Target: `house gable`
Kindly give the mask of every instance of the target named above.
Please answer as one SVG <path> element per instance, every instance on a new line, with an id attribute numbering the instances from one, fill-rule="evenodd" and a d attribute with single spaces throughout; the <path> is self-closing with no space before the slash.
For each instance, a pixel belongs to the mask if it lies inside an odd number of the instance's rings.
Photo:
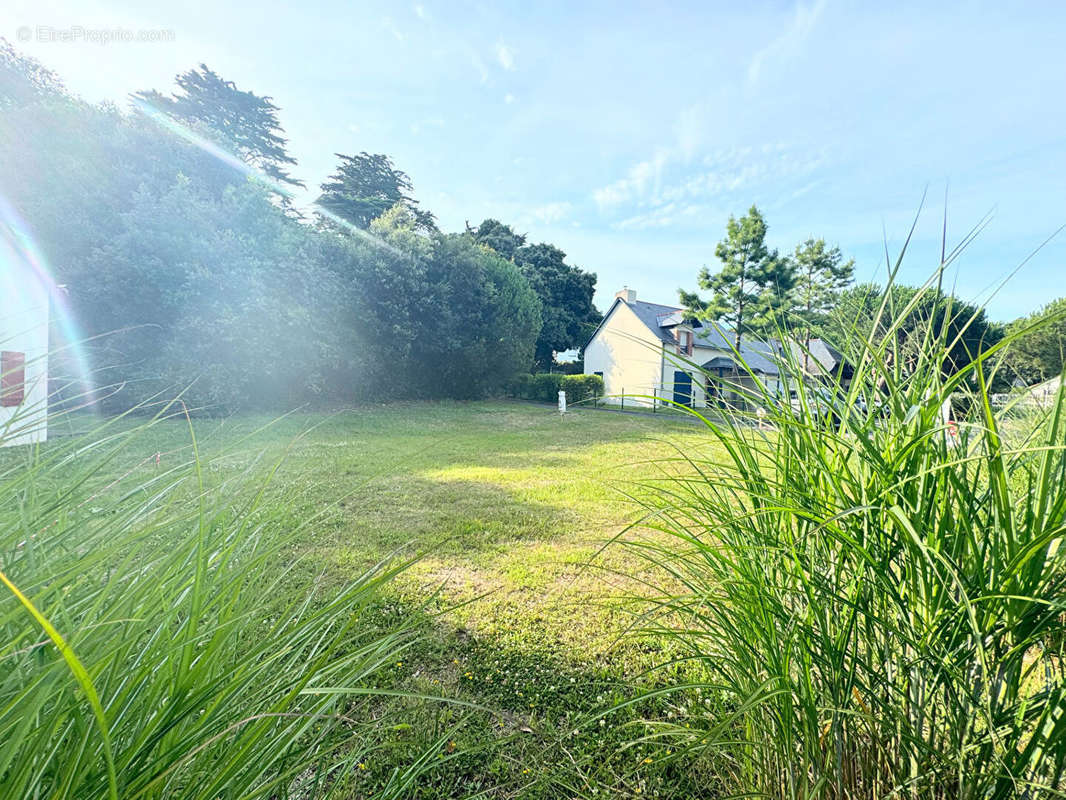
<path id="1" fill-rule="evenodd" d="M 626 301 L 619 299 L 614 302 L 602 322 L 584 348 L 584 367 L 587 374 L 598 374 L 603 378 L 607 397 L 622 395 L 653 395 L 660 384 L 663 359 L 663 340 Z"/>

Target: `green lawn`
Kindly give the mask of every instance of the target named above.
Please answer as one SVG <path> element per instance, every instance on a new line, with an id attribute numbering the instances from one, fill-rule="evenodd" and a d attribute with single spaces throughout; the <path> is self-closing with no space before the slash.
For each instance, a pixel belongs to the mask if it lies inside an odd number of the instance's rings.
<path id="1" fill-rule="evenodd" d="M 280 419 L 253 416 L 195 421 L 196 436 L 209 477 L 223 481 L 280 464 L 268 491 L 268 501 L 285 504 L 292 524 L 315 517 L 293 558 L 292 593 L 305 593 L 309 585 L 339 583 L 381 560 L 420 555 L 374 614 L 418 617 L 421 637 L 386 679 L 406 689 L 461 698 L 491 710 L 482 712 L 411 704 L 411 726 L 382 732 L 380 763 L 368 764 L 352 785 L 352 797 L 372 796 L 377 781 L 454 725 L 454 737 L 418 796 L 559 797 L 628 796 L 691 797 L 711 785 L 698 760 L 674 761 L 650 745 L 624 750 L 619 745 L 641 734 L 633 722 L 643 716 L 670 715 L 670 700 L 656 700 L 589 724 L 589 715 L 663 679 L 643 673 L 669 657 L 659 643 L 623 636 L 632 618 L 622 599 L 640 588 L 642 562 L 621 546 L 603 547 L 640 517 L 639 508 L 625 496 L 640 481 L 686 468 L 674 447 L 681 444 L 689 455 L 711 445 L 699 426 L 676 418 L 579 409 L 561 416 L 551 407 L 504 402 L 465 404 L 396 404 L 325 414 L 296 414 Z M 114 476 L 132 481 L 190 456 L 190 434 L 184 419 L 151 427 L 114 465 Z"/>

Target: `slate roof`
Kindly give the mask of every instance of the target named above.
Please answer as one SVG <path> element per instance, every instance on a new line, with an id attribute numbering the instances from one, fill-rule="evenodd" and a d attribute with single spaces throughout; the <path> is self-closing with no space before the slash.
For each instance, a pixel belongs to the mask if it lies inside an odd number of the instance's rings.
<path id="1" fill-rule="evenodd" d="M 833 374 L 841 365 L 845 365 L 845 377 L 850 377 L 850 367 L 844 364 L 844 358 L 842 354 L 822 339 L 811 339 L 807 347 L 799 341 L 792 342 L 793 357 L 800 363 L 805 363 L 807 355 L 816 362 L 816 366 L 812 364 L 807 368 L 811 375 L 819 371 L 823 374 Z"/>
<path id="2" fill-rule="evenodd" d="M 675 342 L 674 336 L 670 328 L 680 322 L 680 313 L 684 309 L 637 300 L 631 303 L 619 300 L 628 306 L 644 324 L 664 342 Z M 663 328 L 663 322 L 677 315 L 679 321 L 667 324 L 671 327 Z"/>
<path id="3" fill-rule="evenodd" d="M 641 322 L 663 342 L 675 344 L 673 328 L 684 321 L 683 308 L 637 300 L 630 303 L 618 297 L 617 301 L 626 304 L 636 315 Z M 780 375 L 780 342 L 742 339 L 739 353 L 752 372 L 770 376 Z M 732 368 L 733 332 L 729 329 L 694 322 L 695 346 L 725 351 L 727 355 L 713 358 L 702 366 L 709 369 Z M 821 339 L 811 339 L 809 351 L 825 372 L 831 372 L 844 361 L 842 355 Z M 795 349 L 799 344 L 793 343 Z"/>
<path id="4" fill-rule="evenodd" d="M 739 350 L 742 358 L 752 372 L 775 376 L 780 374 L 775 343 L 747 338 L 742 338 Z M 732 330 L 711 325 L 705 325 L 695 329 L 695 346 L 717 349 L 725 351 L 731 363 L 734 344 Z M 720 368 L 720 363 L 715 363 L 710 369 Z M 706 364 L 717 361 L 713 359 Z"/>

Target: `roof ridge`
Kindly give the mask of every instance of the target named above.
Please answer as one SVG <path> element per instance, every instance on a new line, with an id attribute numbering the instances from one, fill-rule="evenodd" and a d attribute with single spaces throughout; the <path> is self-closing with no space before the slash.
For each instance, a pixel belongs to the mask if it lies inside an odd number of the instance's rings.
<path id="1" fill-rule="evenodd" d="M 632 302 L 637 303 L 642 303 L 651 306 L 656 306 L 660 308 L 668 309 L 672 312 L 683 311 L 684 307 L 670 306 L 661 303 L 657 303 L 650 301 L 637 299 Z M 623 302 L 629 302 L 624 300 L 623 300 Z"/>

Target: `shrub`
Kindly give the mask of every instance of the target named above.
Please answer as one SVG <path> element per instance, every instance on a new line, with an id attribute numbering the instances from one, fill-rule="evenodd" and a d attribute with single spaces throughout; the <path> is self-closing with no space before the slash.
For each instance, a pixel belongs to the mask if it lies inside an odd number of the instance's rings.
<path id="1" fill-rule="evenodd" d="M 540 373 L 533 375 L 523 375 L 513 380 L 509 385 L 509 394 L 527 400 L 556 403 L 560 389 L 566 391 L 568 403 L 586 402 L 603 395 L 603 379 L 595 375 L 568 375 L 553 373 Z"/>
<path id="2" fill-rule="evenodd" d="M 560 374 L 548 373 L 534 374 L 530 389 L 531 395 L 530 399 L 553 403 L 557 401 L 558 396 L 558 392 L 562 389 L 564 376 Z"/>
<path id="3" fill-rule="evenodd" d="M 584 374 L 583 358 L 575 361 L 560 363 L 556 362 L 553 367 L 553 370 L 569 375 L 579 375 Z"/>
<path id="4" fill-rule="evenodd" d="M 565 375 L 561 383 L 561 388 L 566 391 L 568 403 L 575 403 L 591 401 L 602 396 L 604 389 L 603 379 L 597 375 Z"/>
<path id="5" fill-rule="evenodd" d="M 718 751 L 728 792 L 776 798 L 1033 798 L 1061 787 L 1066 764 L 1066 695 L 1063 652 L 1066 629 L 1066 564 L 1061 546 L 1066 505 L 1066 396 L 1060 392 L 1050 412 L 1013 427 L 990 404 L 988 365 L 1002 347 L 993 348 L 949 376 L 953 330 L 929 323 L 918 348 L 901 357 L 897 337 L 858 332 L 845 346 L 855 368 L 852 384 L 816 390 L 804 383 L 794 356 L 786 356 L 784 394 L 760 385 L 752 394 L 766 412 L 765 426 L 736 414 L 704 423 L 729 456 L 714 461 L 689 453 L 698 475 L 659 483 L 645 493 L 650 520 L 666 537 L 633 543 L 664 574 L 663 591 L 652 599 L 649 629 L 676 642 L 706 678 L 700 685 L 716 702 L 661 734 L 678 736 L 687 748 Z M 970 416 L 948 425 L 942 405 L 968 384 L 977 386 Z M 882 304 L 876 324 L 892 333 L 912 309 L 910 304 L 889 318 Z"/>

